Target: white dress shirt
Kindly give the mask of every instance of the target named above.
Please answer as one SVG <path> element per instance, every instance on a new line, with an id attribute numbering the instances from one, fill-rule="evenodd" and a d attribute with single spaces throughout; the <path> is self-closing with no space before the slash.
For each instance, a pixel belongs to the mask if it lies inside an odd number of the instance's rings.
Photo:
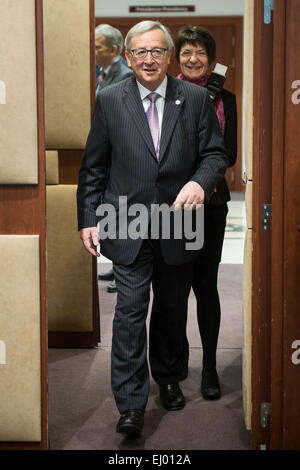
<path id="1" fill-rule="evenodd" d="M 154 92 L 158 93 L 160 95 L 157 99 L 156 101 L 156 105 L 158 113 L 159 125 L 159 134 L 161 137 L 161 132 L 163 116 L 164 107 L 165 99 L 167 84 L 167 77 L 166 75 L 164 79 L 162 82 L 159 86 Z M 140 94 L 143 104 L 145 113 L 150 105 L 150 99 L 146 97 L 152 92 L 146 88 L 137 81 L 137 83 Z"/>

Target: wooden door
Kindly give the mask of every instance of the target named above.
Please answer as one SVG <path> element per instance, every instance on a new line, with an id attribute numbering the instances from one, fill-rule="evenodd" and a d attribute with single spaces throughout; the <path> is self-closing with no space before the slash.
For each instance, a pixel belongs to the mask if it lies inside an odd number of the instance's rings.
<path id="1" fill-rule="evenodd" d="M 236 94 L 238 118 L 238 157 L 235 166 L 227 170 L 226 177 L 230 191 L 244 191 L 244 187 L 242 183 L 242 37 L 243 21 L 242 17 L 194 17 L 164 17 L 160 19 L 164 25 L 168 27 L 174 39 L 178 31 L 182 26 L 190 24 L 195 25 L 200 25 L 208 29 L 215 38 L 217 46 L 217 62 L 221 63 L 228 66 L 226 88 Z M 111 24 L 120 30 L 124 38 L 131 27 L 138 22 L 149 18 L 136 17 L 132 18 L 117 18 L 113 17 L 109 18 L 98 18 L 96 20 L 96 25 L 103 23 Z M 168 71 L 171 75 L 176 76 L 181 71 L 173 53 Z"/>
<path id="2" fill-rule="evenodd" d="M 252 449 L 269 448 L 270 442 L 270 434 L 269 421 L 267 415 L 265 424 L 261 425 L 261 409 L 264 404 L 271 404 L 271 337 L 270 333 L 271 319 L 271 237 L 272 233 L 270 227 L 262 224 L 262 210 L 263 206 L 272 202 L 272 134 L 273 82 L 272 78 L 273 64 L 273 21 L 269 24 L 264 24 L 264 2 L 260 0 L 255 0 L 254 5 L 254 75 L 253 100 L 253 204 L 252 212 L 253 216 L 252 227 L 253 252 L 252 257 L 252 409 Z"/>
<path id="3" fill-rule="evenodd" d="M 298 132 L 300 113 L 300 70 L 299 61 L 295 60 L 300 51 L 299 40 L 300 6 L 298 0 L 275 0 L 271 23 L 264 24 L 264 1 L 255 0 L 254 97 L 253 206 L 253 257 L 252 380 L 252 448 L 293 450 L 300 449 L 300 403 L 299 398 L 300 376 L 300 320 L 299 313 L 300 295 L 299 288 L 300 268 L 299 199 L 300 157 Z M 264 203 L 272 204 L 272 219 L 268 229 L 264 230 L 262 222 L 262 207 Z M 268 412 L 264 414 L 264 403 Z"/>
<path id="4" fill-rule="evenodd" d="M 300 111 L 300 62 L 296 58 L 300 56 L 300 5 L 298 0 L 290 0 L 285 4 L 286 10 L 284 16 L 286 20 L 285 35 L 285 60 L 284 93 L 285 102 L 283 124 L 284 145 L 283 150 L 283 176 L 282 180 L 284 193 L 282 201 L 283 209 L 283 254 L 282 263 L 283 275 L 282 324 L 283 328 L 282 351 L 282 379 L 283 383 L 282 396 L 282 449 L 294 450 L 300 448 L 300 317 L 299 313 L 300 299 L 299 281 L 300 277 L 300 191 L 300 148 L 299 133 Z"/>

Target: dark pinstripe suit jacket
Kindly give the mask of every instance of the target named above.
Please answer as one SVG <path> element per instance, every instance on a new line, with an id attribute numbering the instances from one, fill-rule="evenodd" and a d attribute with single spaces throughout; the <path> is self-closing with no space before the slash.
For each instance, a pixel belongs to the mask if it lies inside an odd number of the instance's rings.
<path id="1" fill-rule="evenodd" d="M 92 124 L 88 138 L 79 175 L 79 182 L 77 196 L 79 229 L 97 225 L 96 210 L 100 202 L 112 204 L 118 212 L 119 196 L 127 196 L 129 205 L 139 203 L 146 205 L 166 203 L 172 205 L 178 193 L 188 181 L 196 181 L 203 187 L 208 201 L 216 186 L 224 175 L 228 162 L 217 117 L 206 89 L 168 76 L 161 135 L 159 161 L 157 161 L 151 134 L 134 75 L 117 84 L 104 89 L 97 96 Z M 101 252 L 115 263 L 128 265 L 133 262 L 141 246 L 142 240 L 122 239 L 105 239 L 100 242 Z M 197 257 L 197 251 L 185 251 L 185 240 L 160 240 L 162 254 L 167 264 L 182 264 Z"/>

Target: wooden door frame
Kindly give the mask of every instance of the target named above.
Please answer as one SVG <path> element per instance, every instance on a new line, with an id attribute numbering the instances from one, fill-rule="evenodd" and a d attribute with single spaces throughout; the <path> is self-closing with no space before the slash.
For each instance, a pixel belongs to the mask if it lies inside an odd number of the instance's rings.
<path id="1" fill-rule="evenodd" d="M 96 26 L 102 23 L 107 23 L 112 25 L 116 24 L 121 25 L 133 25 L 141 21 L 149 19 L 157 19 L 163 22 L 167 18 L 169 25 L 181 23 L 181 25 L 193 23 L 199 18 L 199 24 L 204 27 L 216 25 L 234 25 L 236 29 L 236 40 L 235 44 L 236 60 L 236 69 L 235 73 L 236 79 L 236 93 L 237 111 L 239 119 L 238 134 L 238 156 L 237 161 L 233 168 L 229 168 L 227 171 L 226 177 L 231 190 L 243 192 L 245 191 L 245 186 L 242 181 L 242 95 L 243 73 L 243 16 L 207 17 L 196 16 L 186 17 L 159 17 L 159 15 L 155 15 L 152 17 L 146 17 L 142 16 L 136 17 L 96 17 L 95 22 Z M 234 171 L 235 177 L 233 184 L 230 181 L 232 171 Z"/>
<path id="2" fill-rule="evenodd" d="M 271 230 L 264 233 L 261 229 L 256 230 L 256 235 L 253 239 L 253 284 L 252 297 L 253 301 L 252 320 L 252 401 L 253 405 L 252 422 L 252 449 L 259 449 L 260 444 L 266 444 L 266 449 L 279 450 L 284 449 L 284 422 L 283 418 L 284 376 L 284 301 L 285 297 L 284 249 L 285 156 L 286 75 L 286 0 L 275 0 L 272 24 L 263 25 L 263 0 L 255 0 L 254 47 L 255 52 L 254 63 L 255 80 L 254 85 L 254 125 L 253 178 L 258 184 L 253 189 L 253 213 L 257 227 L 261 224 L 261 206 L 263 202 L 272 203 L 272 217 Z M 263 401 L 271 404 L 271 415 L 266 428 L 262 428 L 260 422 L 260 405 Z M 271 78 L 265 58 L 268 54 L 272 59 L 272 76 Z M 264 171 L 264 163 L 260 161 L 268 156 L 268 171 Z M 272 98 L 268 95 L 266 100 L 266 86 L 272 87 Z M 264 110 L 271 101 L 272 107 Z"/>
<path id="3" fill-rule="evenodd" d="M 282 415 L 283 381 L 283 319 L 284 277 L 283 267 L 284 251 L 284 187 L 283 183 L 284 165 L 285 91 L 285 71 L 286 33 L 286 5 L 285 0 L 275 0 L 274 17 L 274 39 L 273 62 L 273 81 L 276 85 L 273 90 L 273 128 L 272 157 L 273 161 L 272 170 L 272 249 L 271 314 L 271 389 L 270 447 L 273 450 L 280 450 L 282 446 L 282 439 L 283 419 Z"/>
<path id="4" fill-rule="evenodd" d="M 254 0 L 254 68 L 253 101 L 253 199 L 252 203 L 253 225 L 252 284 L 252 409 L 251 423 L 252 437 L 252 449 L 258 449 L 262 446 L 270 447 L 270 427 L 261 428 L 261 403 L 271 403 L 271 392 L 270 388 L 271 378 L 271 337 L 270 332 L 271 318 L 270 314 L 271 310 L 271 230 L 264 230 L 262 226 L 262 205 L 271 204 L 272 192 L 272 108 L 273 104 L 272 77 L 269 70 L 273 70 L 273 23 L 268 25 L 264 24 L 264 0 Z"/>
<path id="5" fill-rule="evenodd" d="M 300 404 L 299 399 L 300 377 L 300 365 L 294 362 L 293 354 L 294 350 L 293 342 L 299 340 L 300 330 L 299 305 L 300 297 L 299 287 L 300 267 L 299 203 L 299 184 L 300 170 L 299 131 L 300 107 L 294 99 L 294 83 L 300 76 L 300 67 L 297 58 L 299 53 L 300 35 L 299 25 L 300 17 L 300 4 L 298 0 L 289 0 L 285 5 L 285 15 L 280 20 L 285 28 L 285 36 L 283 42 L 286 46 L 282 56 L 283 64 L 280 74 L 284 94 L 282 99 L 284 114 L 282 120 L 282 126 L 279 130 L 283 144 L 283 163 L 281 184 L 283 192 L 282 200 L 278 204 L 282 206 L 283 222 L 283 254 L 281 258 L 282 282 L 282 321 L 281 348 L 282 352 L 281 363 L 281 377 L 278 377 L 282 388 L 278 387 L 276 396 L 279 402 L 281 395 L 281 448 L 285 450 L 300 450 Z M 274 230 L 276 228 L 274 220 Z M 279 443 L 279 439 L 274 442 Z"/>

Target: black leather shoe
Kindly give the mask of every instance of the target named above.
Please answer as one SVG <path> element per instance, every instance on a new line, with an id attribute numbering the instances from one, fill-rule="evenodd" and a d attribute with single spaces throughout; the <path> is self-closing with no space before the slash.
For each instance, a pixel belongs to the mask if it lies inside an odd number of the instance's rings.
<path id="1" fill-rule="evenodd" d="M 117 424 L 116 432 L 133 436 L 140 436 L 142 432 L 143 425 L 144 419 L 144 415 L 143 411 L 139 410 L 129 410 L 123 413 L 122 413 L 120 418 Z"/>
<path id="2" fill-rule="evenodd" d="M 163 406 L 167 409 L 173 411 L 182 409 L 185 405 L 185 399 L 181 390 L 177 382 L 176 384 L 159 385 L 160 393 L 160 398 Z"/>
<path id="3" fill-rule="evenodd" d="M 115 279 L 113 279 L 110 284 L 109 284 L 107 288 L 107 292 L 108 292 L 112 293 L 117 292 L 116 283 Z"/>
<path id="4" fill-rule="evenodd" d="M 114 274 L 113 269 L 110 269 L 110 270 L 104 273 L 100 273 L 98 276 L 98 280 L 113 280 L 114 278 Z"/>
<path id="5" fill-rule="evenodd" d="M 215 400 L 220 398 L 221 396 L 221 391 L 217 372 L 214 368 L 214 370 L 208 371 L 203 370 L 202 372 L 202 376 L 201 391 L 203 398 L 210 400 Z"/>

